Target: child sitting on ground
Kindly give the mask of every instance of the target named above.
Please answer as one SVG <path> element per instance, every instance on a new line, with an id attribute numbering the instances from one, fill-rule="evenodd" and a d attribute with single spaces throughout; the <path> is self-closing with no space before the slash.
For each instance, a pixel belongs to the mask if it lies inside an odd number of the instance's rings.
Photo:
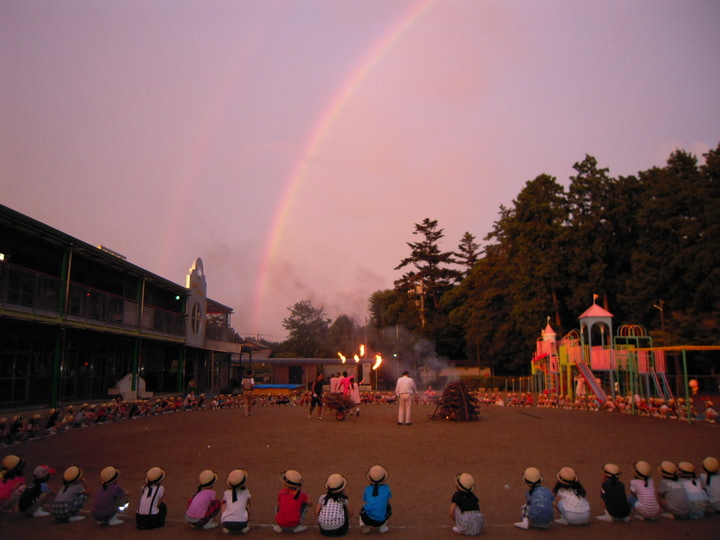
<path id="1" fill-rule="evenodd" d="M 2 463 L 2 469 L 0 472 L 0 511 L 14 511 L 22 493 L 26 490 L 26 481 L 23 474 L 25 462 L 22 458 L 15 455 L 8 455 L 3 458 Z"/>
<path id="2" fill-rule="evenodd" d="M 120 475 L 120 471 L 114 467 L 110 466 L 103 468 L 100 477 L 102 489 L 98 490 L 94 498 L 94 504 L 92 512 L 93 516 L 99 525 L 109 525 L 111 526 L 123 524 L 122 520 L 118 519 L 118 513 L 127 508 L 128 502 L 129 492 L 116 484 Z"/>
<path id="3" fill-rule="evenodd" d="M 696 477 L 694 464 L 687 462 L 680 462 L 677 467 L 681 483 L 686 493 L 690 510 L 689 515 L 690 519 L 701 519 L 705 517 L 705 512 L 708 501 L 706 494 L 698 482 Z"/>
<path id="4" fill-rule="evenodd" d="M 359 522 L 362 532 L 366 533 L 370 531 L 372 527 L 378 528 L 379 533 L 384 533 L 388 531 L 387 521 L 392 514 L 392 508 L 390 502 L 392 497 L 392 493 L 390 488 L 386 481 L 388 477 L 388 472 L 382 465 L 373 465 L 365 475 L 371 484 L 365 488 L 363 495 L 363 505 L 359 514 Z"/>
<path id="5" fill-rule="evenodd" d="M 635 512 L 638 519 L 653 520 L 657 519 L 660 512 L 660 508 L 656 496 L 654 483 L 652 477 L 652 468 L 648 462 L 640 460 L 634 464 L 635 477 L 630 483 L 630 490 L 631 494 L 629 501 Z"/>
<path id="6" fill-rule="evenodd" d="M 563 467 L 556 474 L 556 478 L 557 482 L 552 491 L 556 496 L 556 504 L 561 516 L 555 523 L 567 525 L 583 525 L 588 523 L 590 514 L 590 508 L 589 503 L 586 497 L 586 491 L 579 481 L 576 472 L 570 467 Z"/>
<path id="7" fill-rule="evenodd" d="M 158 467 L 152 467 L 146 474 L 145 485 L 142 490 L 136 515 L 136 528 L 140 530 L 147 530 L 164 527 L 167 513 L 167 507 L 163 500 L 165 492 L 161 483 L 165 477 L 165 471 Z"/>
<path id="8" fill-rule="evenodd" d="M 349 531 L 349 520 L 352 516 L 354 512 L 349 503 L 348 498 L 344 491 L 348 481 L 340 474 L 331 474 L 325 483 L 326 493 L 320 496 L 316 508 L 316 516 L 320 530 L 321 535 L 335 537 L 344 536 Z"/>
<path id="9" fill-rule="evenodd" d="M 284 532 L 301 532 L 307 528 L 301 523 L 307 511 L 312 505 L 307 496 L 302 490 L 303 480 L 301 474 L 294 470 L 287 470 L 280 475 L 285 487 L 279 492 L 278 497 L 275 518 L 276 524 L 272 529 L 279 533 Z"/>
<path id="10" fill-rule="evenodd" d="M 85 516 L 77 515 L 80 511 L 90 495 L 84 476 L 83 470 L 76 466 L 70 466 L 64 471 L 63 478 L 63 487 L 56 496 L 49 511 L 58 522 L 73 522 L 85 519 Z"/>
<path id="11" fill-rule="evenodd" d="M 221 504 L 212 488 L 217 479 L 217 473 L 210 470 L 205 470 L 200 473 L 198 480 L 198 487 L 196 493 L 189 501 L 185 517 L 187 522 L 194 527 L 202 529 L 210 529 L 218 526 L 217 522 L 211 520 L 220 512 Z"/>
<path id="12" fill-rule="evenodd" d="M 455 476 L 455 484 L 458 489 L 452 496 L 449 514 L 454 523 L 452 530 L 457 533 L 464 535 L 473 536 L 481 534 L 483 529 L 484 521 L 484 516 L 480 511 L 478 497 L 474 494 L 475 486 L 475 482 L 473 477 L 467 473 L 461 473 Z"/>
<path id="13" fill-rule="evenodd" d="M 715 457 L 706 457 L 702 462 L 703 469 L 706 473 L 700 476 L 700 485 L 704 490 L 708 499 L 708 510 L 716 512 L 720 512 L 720 478 L 719 471 L 720 465 L 718 461 Z"/>
<path id="14" fill-rule="evenodd" d="M 534 467 L 528 467 L 523 474 L 522 480 L 530 487 L 526 494 L 526 501 L 522 508 L 521 521 L 514 524 L 517 528 L 528 529 L 530 526 L 544 529 L 548 527 L 552 521 L 553 517 L 553 493 L 547 488 L 542 486 L 543 478 L 540 470 Z"/>
<path id="15" fill-rule="evenodd" d="M 19 500 L 18 506 L 20 511 L 25 513 L 29 517 L 41 517 L 50 515 L 49 512 L 44 511 L 42 507 L 54 493 L 49 487 L 48 483 L 51 474 L 57 472 L 46 465 L 41 465 L 35 468 L 33 475 L 33 484 L 23 492 Z"/>
<path id="16" fill-rule="evenodd" d="M 621 473 L 619 467 L 613 463 L 608 463 L 602 468 L 603 482 L 601 488 L 601 498 L 605 506 L 605 513 L 595 518 L 602 521 L 610 521 L 616 520 L 628 522 L 632 508 L 628 501 L 624 483 L 619 480 Z"/>
<path id="17" fill-rule="evenodd" d="M 226 485 L 230 488 L 224 492 L 222 502 L 225 507 L 221 517 L 223 531 L 227 534 L 233 532 L 238 532 L 245 535 L 249 530 L 248 523 L 249 519 L 250 501 L 251 495 L 245 486 L 248 474 L 246 470 L 240 469 L 235 469 L 228 474 L 226 481 Z"/>
<path id="18" fill-rule="evenodd" d="M 663 461 L 659 466 L 659 471 L 662 478 L 658 484 L 657 495 L 658 501 L 660 505 L 665 511 L 661 516 L 671 519 L 687 519 L 689 516 L 690 508 L 687 496 L 677 473 L 677 466 L 673 463 L 669 461 Z"/>

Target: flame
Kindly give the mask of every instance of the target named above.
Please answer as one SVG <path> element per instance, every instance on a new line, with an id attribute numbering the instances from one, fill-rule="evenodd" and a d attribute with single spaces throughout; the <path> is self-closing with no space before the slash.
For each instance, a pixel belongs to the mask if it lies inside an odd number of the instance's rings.
<path id="1" fill-rule="evenodd" d="M 360 356 L 365 356 L 365 346 L 366 345 L 362 344 L 360 346 Z"/>
<path id="2" fill-rule="evenodd" d="M 360 360 L 359 356 L 356 354 L 355 356 L 354 354 L 354 359 L 355 363 L 358 363 Z"/>
<path id="3" fill-rule="evenodd" d="M 343 364 L 346 362 L 346 358 L 342 353 L 338 352 L 338 356 L 339 356 Z"/>
<path id="4" fill-rule="evenodd" d="M 372 368 L 373 370 L 377 370 L 381 364 L 383 360 L 381 355 L 380 354 L 376 354 L 375 359 L 376 361 Z"/>

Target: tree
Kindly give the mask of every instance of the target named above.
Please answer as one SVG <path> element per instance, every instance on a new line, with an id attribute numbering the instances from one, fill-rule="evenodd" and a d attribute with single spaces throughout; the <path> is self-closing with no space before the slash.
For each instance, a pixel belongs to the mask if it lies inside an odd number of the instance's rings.
<path id="1" fill-rule="evenodd" d="M 371 295 L 369 306 L 371 325 L 381 330 L 399 325 L 411 329 L 417 327 L 419 328 L 417 313 L 417 309 L 412 298 L 405 292 L 395 289 L 390 290 L 377 291 Z"/>
<path id="2" fill-rule="evenodd" d="M 458 264 L 459 264 L 464 268 L 460 277 L 464 278 L 468 276 L 472 268 L 478 260 L 479 256 L 479 250 L 480 246 L 475 241 L 475 236 L 469 232 L 465 232 L 458 246 L 458 251 L 454 255 Z"/>
<path id="3" fill-rule="evenodd" d="M 577 172 L 571 179 L 567 197 L 569 218 L 564 245 L 567 247 L 567 261 L 569 296 L 567 303 L 570 311 L 577 314 L 582 313 L 592 302 L 593 294 L 600 294 L 606 308 L 611 301 L 608 296 L 611 288 L 608 271 L 608 251 L 612 241 L 611 228 L 608 220 L 609 194 L 612 179 L 608 176 L 609 168 L 598 168 L 597 159 L 587 154 L 582 162 L 575 163 L 573 167 Z"/>
<path id="4" fill-rule="evenodd" d="M 720 250 L 718 211 L 719 200 L 717 150 L 708 153 L 706 165 L 702 169 L 698 168 L 696 156 L 678 149 L 670 155 L 664 168 L 655 167 L 639 174 L 644 190 L 643 202 L 638 212 L 638 243 L 632 254 L 632 273 L 626 296 L 631 316 L 650 328 L 659 328 L 659 313 L 653 306 L 663 299 L 665 331 L 670 343 L 705 343 L 715 341 L 720 323 L 718 313 L 719 302 Z"/>
<path id="5" fill-rule="evenodd" d="M 539 327 L 548 315 L 552 314 L 556 325 L 561 327 L 565 314 L 560 300 L 566 296 L 566 282 L 563 237 L 564 228 L 567 222 L 568 212 L 564 189 L 552 176 L 543 174 L 528 182 L 515 200 L 513 210 L 504 212 L 497 225 L 501 230 L 498 235 L 508 255 L 508 271 L 512 277 L 510 296 L 512 305 L 511 312 L 528 345 L 532 347 Z"/>
<path id="6" fill-rule="evenodd" d="M 527 183 L 510 208 L 501 207 L 500 218 L 487 238 L 486 256 L 477 263 L 470 275 L 459 288 L 466 300 L 457 302 L 449 320 L 456 323 L 462 317 L 466 318 L 466 340 L 469 356 L 478 358 L 479 362 L 510 372 L 527 363 L 527 356 L 547 315 L 553 313 L 558 324 L 563 314 L 561 301 L 565 294 L 564 284 L 562 235 L 568 217 L 563 187 L 550 175 L 541 175 Z"/>
<path id="7" fill-rule="evenodd" d="M 400 279 L 395 281 L 396 290 L 418 295 L 421 328 L 425 327 L 427 312 L 431 312 L 438 308 L 440 299 L 445 292 L 450 289 L 461 276 L 460 272 L 448 266 L 455 263 L 453 252 L 442 252 L 437 244 L 444 236 L 443 230 L 437 228 L 437 220 L 432 220 L 425 218 L 421 224 L 416 224 L 413 234 L 423 236 L 422 240 L 418 242 L 408 242 L 407 244 L 411 249 L 411 255 L 401 261 L 395 270 L 410 266 L 416 268 L 405 273 Z"/>
<path id="8" fill-rule="evenodd" d="M 480 365 L 491 367 L 496 373 L 509 372 L 515 367 L 520 365 L 521 354 L 516 348 L 515 331 L 516 327 L 511 317 L 510 288 L 511 277 L 507 270 L 507 255 L 502 246 L 497 244 L 486 246 L 485 255 L 473 268 L 470 275 L 459 287 L 467 289 L 467 301 L 463 307 L 464 326 L 466 333 L 465 337 L 470 356 L 477 359 Z"/>
<path id="9" fill-rule="evenodd" d="M 327 349 L 333 349 L 344 354 L 348 354 L 357 350 L 359 341 L 358 340 L 356 324 L 349 316 L 342 314 L 336 318 L 328 330 L 327 337 Z"/>
<path id="10" fill-rule="evenodd" d="M 282 323 L 283 327 L 289 332 L 289 336 L 285 343 L 284 350 L 291 351 L 295 356 L 313 358 L 329 356 L 326 344 L 329 326 L 331 321 L 327 319 L 324 309 L 313 307 L 310 300 L 303 300 L 288 308 L 290 316 L 284 319 Z"/>

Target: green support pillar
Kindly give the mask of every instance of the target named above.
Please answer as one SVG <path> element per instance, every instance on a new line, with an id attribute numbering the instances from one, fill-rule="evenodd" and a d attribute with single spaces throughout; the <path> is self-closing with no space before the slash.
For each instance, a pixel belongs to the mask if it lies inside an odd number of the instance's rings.
<path id="1" fill-rule="evenodd" d="M 137 383 L 138 369 L 140 364 L 141 348 L 141 338 L 136 338 L 134 342 L 132 374 L 131 390 L 135 392 L 137 389 Z"/>
<path id="2" fill-rule="evenodd" d="M 631 406 L 631 411 L 634 416 L 636 413 L 635 401 L 634 397 L 636 392 L 635 387 L 637 372 L 637 353 L 636 349 L 629 349 L 628 359 L 628 363 L 627 367 L 630 381 L 631 398 L 630 396 Z"/>
<path id="3" fill-rule="evenodd" d="M 682 348 L 682 357 L 683 377 L 685 392 L 685 399 L 687 414 L 688 423 L 692 425 L 692 403 L 690 397 L 688 382 L 687 364 L 686 355 L 686 350 Z"/>
<path id="4" fill-rule="evenodd" d="M 185 383 L 184 380 L 184 375 L 186 355 L 186 347 L 182 346 L 180 350 L 180 356 L 178 364 L 177 389 L 176 387 L 177 392 L 183 392 Z"/>
<path id="5" fill-rule="evenodd" d="M 52 372 L 51 391 L 49 406 L 54 408 L 57 407 L 59 399 L 59 391 L 62 361 L 64 354 L 65 332 L 65 328 L 61 326 L 58 330 L 56 338 Z"/>

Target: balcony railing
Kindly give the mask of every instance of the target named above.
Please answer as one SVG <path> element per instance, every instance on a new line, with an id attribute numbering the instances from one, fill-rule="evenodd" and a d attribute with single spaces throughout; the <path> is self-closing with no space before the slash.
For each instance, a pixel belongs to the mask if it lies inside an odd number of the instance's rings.
<path id="1" fill-rule="evenodd" d="M 28 314 L 40 318 L 52 318 L 80 325 L 100 326 L 183 338 L 185 332 L 184 315 L 157 307 L 148 305 L 142 306 L 142 321 L 140 321 L 141 305 L 136 301 L 76 283 L 70 282 L 66 313 L 62 304 L 63 293 L 66 283 L 61 279 L 8 264 L 3 262 L 0 266 L 0 310 L 11 310 Z"/>

